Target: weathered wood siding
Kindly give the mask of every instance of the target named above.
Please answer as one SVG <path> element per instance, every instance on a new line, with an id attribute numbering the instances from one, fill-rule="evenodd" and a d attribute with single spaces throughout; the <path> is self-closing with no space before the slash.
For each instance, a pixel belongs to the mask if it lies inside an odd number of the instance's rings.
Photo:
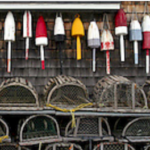
<path id="1" fill-rule="evenodd" d="M 101 33 L 102 29 L 102 22 L 104 13 L 108 13 L 109 17 L 109 21 L 111 29 L 114 39 L 115 46 L 115 50 L 111 52 L 111 74 L 120 75 L 124 76 L 142 85 L 148 77 L 145 72 L 145 52 L 142 48 L 142 42 L 139 42 L 139 66 L 134 66 L 133 43 L 129 41 L 129 35 L 124 36 L 125 41 L 126 53 L 126 62 L 121 64 L 120 59 L 120 52 L 119 37 L 115 35 L 114 31 L 115 27 L 114 23 L 114 19 L 116 12 L 110 11 L 103 11 L 63 11 L 62 13 L 65 26 L 66 38 L 65 43 L 63 47 L 63 68 L 64 74 L 75 77 L 81 80 L 86 85 L 91 95 L 93 87 L 99 79 L 106 75 L 106 67 L 105 69 L 106 59 L 105 52 L 101 52 L 100 49 L 97 49 L 96 59 L 97 61 L 97 69 L 95 73 L 92 72 L 92 50 L 87 47 L 87 32 L 89 24 L 93 16 L 95 16 L 97 24 Z M 59 58 L 59 54 L 55 44 L 53 32 L 54 26 L 54 21 L 56 13 L 57 12 L 45 10 L 37 11 L 31 11 L 33 19 L 33 36 L 30 40 L 29 60 L 25 61 L 25 40 L 22 36 L 23 32 L 23 11 L 12 11 L 14 15 L 16 23 L 16 41 L 12 45 L 12 71 L 10 74 L 6 72 L 7 44 L 4 40 L 4 22 L 7 11 L 0 11 L 0 82 L 7 78 L 12 77 L 23 77 L 28 79 L 35 87 L 40 94 L 42 94 L 44 86 L 48 81 L 49 78 L 54 76 L 59 75 L 60 71 Z M 47 30 L 49 43 L 45 48 L 45 53 L 46 69 L 41 71 L 40 54 L 39 47 L 35 46 L 35 35 L 36 23 L 39 15 L 43 15 L 47 26 Z M 76 42 L 75 38 L 71 37 L 71 28 L 75 13 L 79 13 L 84 24 L 85 32 L 85 36 L 81 39 L 82 45 L 82 60 L 78 61 L 76 59 Z M 131 19 L 132 9 L 136 7 L 140 23 L 143 17 L 144 7 L 144 2 L 122 2 L 121 6 L 127 14 L 128 22 L 128 28 Z M 150 2 L 148 2 L 149 8 L 150 10 Z"/>

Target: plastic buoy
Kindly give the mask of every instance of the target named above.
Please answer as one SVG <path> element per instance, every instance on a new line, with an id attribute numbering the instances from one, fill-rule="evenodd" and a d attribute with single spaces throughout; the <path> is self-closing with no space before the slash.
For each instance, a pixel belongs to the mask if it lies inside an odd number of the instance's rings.
<path id="1" fill-rule="evenodd" d="M 7 61 L 7 72 L 10 73 L 11 71 L 11 42 L 15 41 L 15 22 L 12 12 L 9 11 L 7 14 L 4 24 L 4 40 L 7 41 L 8 41 L 8 46 Z"/>
<path id="2" fill-rule="evenodd" d="M 98 27 L 95 21 L 91 21 L 88 29 L 88 39 L 87 37 L 88 41 L 88 47 L 92 48 L 93 50 L 93 72 L 97 71 L 96 70 L 96 59 L 95 61 L 96 55 L 96 48 L 99 48 L 100 46 L 100 37 Z"/>
<path id="3" fill-rule="evenodd" d="M 83 24 L 81 20 L 79 15 L 76 15 L 76 17 L 72 25 L 72 29 L 71 32 L 72 36 L 76 37 L 77 39 L 77 60 L 80 60 L 81 58 L 81 48 L 80 37 L 84 36 L 85 35 L 84 30 Z"/>
<path id="4" fill-rule="evenodd" d="M 35 42 L 37 46 L 40 46 L 41 59 L 41 63 L 42 69 L 45 69 L 45 65 L 44 54 L 44 50 L 43 46 L 49 45 L 48 44 L 47 31 L 45 22 L 43 17 L 41 15 L 38 19 L 36 29 L 36 37 Z"/>

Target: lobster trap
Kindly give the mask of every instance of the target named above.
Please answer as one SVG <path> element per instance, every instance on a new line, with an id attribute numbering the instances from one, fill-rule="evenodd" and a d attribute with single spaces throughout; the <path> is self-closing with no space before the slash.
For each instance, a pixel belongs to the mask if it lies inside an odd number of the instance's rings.
<path id="1" fill-rule="evenodd" d="M 141 117 L 143 118 L 138 118 L 130 120 L 129 118 L 128 124 L 127 122 L 124 126 L 122 120 L 120 119 L 116 122 L 114 130 L 114 134 L 119 137 L 118 140 L 118 141 L 125 142 L 150 142 L 150 118 L 146 117 Z M 121 138 L 118 136 L 121 135 Z"/>
<path id="2" fill-rule="evenodd" d="M 56 144 L 51 144 L 46 147 L 45 150 L 82 150 L 81 146 L 73 143 L 54 143 Z"/>
<path id="3" fill-rule="evenodd" d="M 112 142 L 109 142 L 105 143 L 101 143 L 96 146 L 95 147 L 93 150 L 135 150 L 135 148 L 134 148 L 130 145 L 126 143 L 122 143 Z"/>
<path id="4" fill-rule="evenodd" d="M 43 142 L 41 143 L 45 143 L 61 141 L 60 132 L 59 127 L 57 122 L 52 116 L 46 115 L 33 115 L 35 116 L 31 116 L 25 120 L 19 122 L 23 122 L 21 126 L 21 123 L 19 123 L 18 131 L 20 131 L 19 137 L 20 139 L 20 145 L 26 146 L 30 145 L 34 145 Z"/>
<path id="5" fill-rule="evenodd" d="M 11 140 L 9 136 L 9 128 L 5 121 L 1 118 L 0 119 L 0 138 L 2 142 L 11 142 Z"/>
<path id="6" fill-rule="evenodd" d="M 94 89 L 94 98 L 98 106 L 98 107 L 102 108 L 106 111 L 112 111 L 120 109 L 120 111 L 123 110 L 123 111 L 128 110 L 132 111 L 139 110 L 143 110 L 143 108 L 147 108 L 148 107 L 147 100 L 146 96 L 142 88 L 140 88 L 137 84 L 132 82 L 126 78 L 125 78 L 121 76 L 117 76 L 113 75 L 115 76 L 108 76 L 104 77 L 100 80 L 98 82 L 95 86 Z"/>
<path id="7" fill-rule="evenodd" d="M 44 92 L 45 97 L 47 105 L 48 104 L 50 104 L 61 108 L 65 108 L 70 109 L 76 107 L 81 104 L 85 103 L 89 103 L 88 93 L 86 88 L 84 84 L 79 81 L 79 80 L 68 76 L 60 75 L 59 76 L 52 78 L 50 78 L 50 79 L 45 87 Z"/>
<path id="8" fill-rule="evenodd" d="M 93 139 L 91 140 L 96 141 L 112 141 L 115 139 L 111 136 L 111 132 L 110 127 L 106 119 L 101 117 L 76 117 L 76 127 L 72 128 L 72 121 L 69 122 L 66 127 L 65 132 L 65 136 L 64 140 L 69 141 L 85 141 Z"/>
<path id="9" fill-rule="evenodd" d="M 31 150 L 29 149 L 24 147 L 20 147 L 19 145 L 11 143 L 3 143 L 5 144 L 0 144 L 0 150 Z"/>
<path id="10" fill-rule="evenodd" d="M 2 84 L 0 86 L 0 106 L 2 106 L 2 109 L 19 109 L 23 108 L 26 109 L 30 107 L 38 107 L 39 105 L 38 98 L 38 94 L 37 94 L 35 89 L 30 82 L 25 79 L 21 78 L 11 78 L 13 79 L 8 79 L 2 82 Z"/>

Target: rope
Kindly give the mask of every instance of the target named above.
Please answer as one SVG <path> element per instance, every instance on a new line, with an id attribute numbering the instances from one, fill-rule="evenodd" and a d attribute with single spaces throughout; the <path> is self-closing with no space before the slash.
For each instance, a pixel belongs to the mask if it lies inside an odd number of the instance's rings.
<path id="1" fill-rule="evenodd" d="M 64 112 L 70 112 L 72 116 L 72 128 L 76 127 L 75 119 L 75 115 L 74 112 L 79 110 L 83 108 L 88 106 L 92 106 L 94 104 L 92 103 L 83 104 L 85 103 L 81 104 L 75 108 L 71 109 L 64 109 L 66 108 L 63 109 L 59 107 L 55 106 L 51 104 L 46 104 L 47 107 L 51 107 L 57 110 Z"/>
<path id="2" fill-rule="evenodd" d="M 133 21 L 136 14 L 136 18 L 138 21 L 138 15 L 137 14 L 136 7 L 134 7 L 132 11 L 132 19 L 131 20 Z"/>
<path id="3" fill-rule="evenodd" d="M 110 30 L 110 27 L 108 19 L 108 15 L 105 13 L 103 16 L 103 31 L 105 29 L 105 25 L 107 25 L 107 29 Z"/>
<path id="4" fill-rule="evenodd" d="M 42 144 L 42 142 L 40 142 L 39 145 L 39 149 L 37 150 L 41 150 Z"/>
<path id="5" fill-rule="evenodd" d="M 149 11 L 148 6 L 146 1 L 145 3 L 144 12 L 144 17 L 147 12 L 148 15 Z"/>
<path id="6" fill-rule="evenodd" d="M 0 143 L 2 143 L 4 139 L 8 139 L 9 138 L 8 135 L 4 135 L 6 136 L 1 136 L 0 139 Z"/>

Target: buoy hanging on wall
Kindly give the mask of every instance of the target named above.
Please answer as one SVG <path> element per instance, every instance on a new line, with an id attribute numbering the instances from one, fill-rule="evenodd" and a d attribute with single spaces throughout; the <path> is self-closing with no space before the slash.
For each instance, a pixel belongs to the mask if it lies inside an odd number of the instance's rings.
<path id="1" fill-rule="evenodd" d="M 25 59 L 28 60 L 29 50 L 29 38 L 33 37 L 32 36 L 32 17 L 30 11 L 25 11 L 24 15 L 23 16 L 23 37 L 26 38 L 25 51 Z"/>
<path id="2" fill-rule="evenodd" d="M 127 28 L 127 18 L 125 12 L 124 13 L 123 9 L 120 9 L 116 15 L 115 18 L 115 33 L 116 35 L 120 35 L 120 48 L 121 62 L 124 62 L 125 60 L 125 51 L 124 40 L 123 36 L 127 34 L 128 33 Z"/>
<path id="3" fill-rule="evenodd" d="M 109 29 L 110 29 L 107 15 L 105 14 L 104 13 L 103 20 L 103 29 L 101 37 L 101 51 L 106 51 L 106 73 L 109 74 L 110 74 L 110 55 L 109 50 L 114 50 L 114 43 L 112 35 Z M 107 28 L 104 26 L 107 25 Z M 105 20 L 106 18 L 106 22 Z"/>
<path id="4" fill-rule="evenodd" d="M 43 47 L 47 45 L 48 45 L 47 31 L 45 22 L 43 17 L 41 15 L 38 19 L 36 29 L 36 37 L 35 42 L 37 46 L 40 46 L 40 51 L 41 59 L 41 63 L 42 69 L 45 69 L 45 65 L 44 54 L 44 49 Z"/>
<path id="5" fill-rule="evenodd" d="M 88 29 L 88 39 L 87 37 L 88 41 L 88 47 L 92 48 L 93 50 L 93 72 L 97 71 L 96 70 L 96 59 L 95 61 L 96 57 L 96 48 L 99 48 L 100 46 L 100 37 L 98 27 L 95 21 L 91 21 L 89 26 Z"/>
<path id="6" fill-rule="evenodd" d="M 12 12 L 9 11 L 7 14 L 4 24 L 4 40 L 7 41 L 8 41 L 8 45 L 7 60 L 7 72 L 10 73 L 11 71 L 11 42 L 15 41 L 15 22 Z"/>
<path id="7" fill-rule="evenodd" d="M 79 14 L 77 14 L 76 17 L 73 22 L 72 26 L 71 35 L 77 38 L 77 60 L 80 60 L 81 58 L 81 48 L 80 37 L 84 36 L 85 34 L 83 24 L 80 18 Z"/>

